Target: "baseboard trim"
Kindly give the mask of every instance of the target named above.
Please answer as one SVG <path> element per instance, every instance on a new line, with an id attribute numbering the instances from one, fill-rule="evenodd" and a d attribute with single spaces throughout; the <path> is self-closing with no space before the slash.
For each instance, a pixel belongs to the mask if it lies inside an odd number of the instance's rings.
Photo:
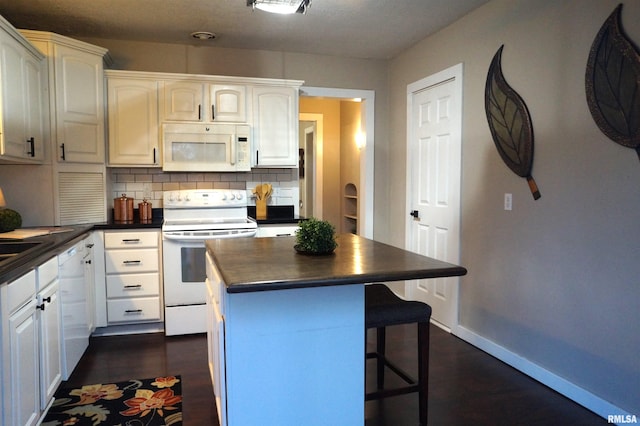
<path id="1" fill-rule="evenodd" d="M 552 389 L 606 419 L 613 415 L 630 416 L 631 414 L 557 375 L 487 339 L 461 326 L 457 326 L 452 332 L 456 336 L 486 352 L 491 355 Z"/>

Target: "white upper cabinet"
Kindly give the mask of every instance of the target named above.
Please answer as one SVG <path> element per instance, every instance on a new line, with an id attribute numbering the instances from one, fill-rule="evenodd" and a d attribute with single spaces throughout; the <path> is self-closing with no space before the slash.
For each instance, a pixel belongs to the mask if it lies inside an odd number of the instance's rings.
<path id="1" fill-rule="evenodd" d="M 24 73 L 26 93 L 27 109 L 26 119 L 27 155 L 35 160 L 40 161 L 44 160 L 44 140 L 46 120 L 48 112 L 46 105 L 46 90 L 48 87 L 46 61 L 30 57 L 25 61 L 24 68 Z"/>
<path id="2" fill-rule="evenodd" d="M 204 121 L 205 106 L 204 83 L 198 82 L 170 81 L 161 81 L 163 95 L 162 96 L 163 108 L 162 121 Z"/>
<path id="3" fill-rule="evenodd" d="M 0 19 L 0 96 L 1 100 L 0 141 L 0 159 L 24 163 L 41 163 L 44 159 L 45 111 L 46 106 L 44 97 L 46 92 L 47 83 L 46 74 L 46 63 L 43 56 L 32 46 L 12 27 L 4 19 Z"/>
<path id="4" fill-rule="evenodd" d="M 87 163 L 104 164 L 105 158 L 104 127 L 104 62 L 108 50 L 52 33 L 27 30 L 22 30 L 23 35 L 48 57 L 50 96 L 50 107 L 52 112 L 51 127 L 51 135 L 56 160 L 61 163 Z"/>
<path id="5" fill-rule="evenodd" d="M 56 91 L 57 142 L 61 151 L 58 158 L 62 161 L 89 163 L 104 163 L 104 115 L 103 70 L 102 57 L 91 54 L 87 54 L 65 46 L 55 46 Z"/>
<path id="6" fill-rule="evenodd" d="M 134 78 L 125 72 L 113 71 L 104 71 L 107 79 L 108 119 L 108 144 L 109 150 L 108 166 L 161 166 L 161 156 L 159 140 L 158 98 L 158 81 L 151 79 Z"/>
<path id="7" fill-rule="evenodd" d="M 247 96 L 247 87 L 243 85 L 217 84 L 210 84 L 210 102 L 211 106 L 208 112 L 211 116 L 211 121 L 228 122 L 247 122 L 246 102 Z"/>
<path id="8" fill-rule="evenodd" d="M 208 81 L 175 81 L 167 80 L 161 82 L 162 88 L 162 121 L 219 122 L 239 122 L 243 123 L 247 121 L 246 106 L 246 86 L 242 85 L 212 83 Z"/>
<path id="9" fill-rule="evenodd" d="M 282 86 L 256 86 L 252 88 L 254 139 L 254 167 L 274 167 L 293 168 L 297 167 L 298 155 L 298 87 Z"/>
<path id="10" fill-rule="evenodd" d="M 242 123 L 250 126 L 252 133 L 252 167 L 277 168 L 298 168 L 298 91 L 303 81 L 182 74 L 107 70 L 105 74 L 107 81 L 109 148 L 108 166 L 137 167 L 162 166 L 162 123 L 187 122 L 214 123 Z"/>

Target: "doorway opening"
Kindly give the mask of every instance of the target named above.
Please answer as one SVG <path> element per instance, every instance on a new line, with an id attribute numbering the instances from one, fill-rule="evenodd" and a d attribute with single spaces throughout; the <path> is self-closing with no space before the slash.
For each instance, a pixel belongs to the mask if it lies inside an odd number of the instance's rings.
<path id="1" fill-rule="evenodd" d="M 344 206 L 347 202 L 353 209 L 354 199 L 351 193 L 347 194 L 344 189 L 352 181 L 357 181 L 358 190 L 355 211 L 346 215 L 358 218 L 348 232 L 355 230 L 359 235 L 373 239 L 374 149 L 375 92 L 367 90 L 301 87 L 301 104 L 304 103 L 304 98 L 353 102 L 358 102 L 359 113 L 357 119 L 350 123 L 348 132 L 357 132 L 357 165 L 359 169 L 357 176 L 351 178 L 341 186 L 333 185 L 330 191 L 326 182 L 332 183 L 330 178 L 336 174 L 341 159 L 339 155 L 336 165 L 335 155 L 328 157 L 329 150 L 335 149 L 328 137 L 326 129 L 328 123 L 325 111 L 301 110 L 300 117 L 300 150 L 300 161 L 304 166 L 300 182 L 302 206 L 300 212 L 306 211 L 306 215 L 326 220 L 329 211 L 335 212 L 334 206 Z M 332 221 L 339 232 L 343 226 L 344 209 L 340 208 L 340 215 L 333 213 Z"/>

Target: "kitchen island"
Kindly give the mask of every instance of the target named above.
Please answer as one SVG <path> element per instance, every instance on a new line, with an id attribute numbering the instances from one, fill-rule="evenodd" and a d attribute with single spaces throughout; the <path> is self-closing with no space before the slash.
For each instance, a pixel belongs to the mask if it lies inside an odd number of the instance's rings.
<path id="1" fill-rule="evenodd" d="M 351 234 L 342 234 L 337 237 L 338 247 L 332 255 L 312 256 L 295 253 L 295 237 L 213 240 L 207 242 L 208 331 L 209 361 L 221 426 L 234 426 L 264 424 L 291 425 L 364 425 L 364 379 L 365 375 L 364 326 L 364 287 L 365 283 L 465 275 L 465 268 L 426 257 Z"/>

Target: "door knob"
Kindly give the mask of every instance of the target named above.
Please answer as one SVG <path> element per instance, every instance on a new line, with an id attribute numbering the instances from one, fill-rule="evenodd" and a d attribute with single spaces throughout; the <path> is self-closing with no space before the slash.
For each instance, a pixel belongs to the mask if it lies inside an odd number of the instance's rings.
<path id="1" fill-rule="evenodd" d="M 414 217 L 415 219 L 419 219 L 419 211 L 417 210 L 413 210 L 410 212 L 410 216 Z"/>

